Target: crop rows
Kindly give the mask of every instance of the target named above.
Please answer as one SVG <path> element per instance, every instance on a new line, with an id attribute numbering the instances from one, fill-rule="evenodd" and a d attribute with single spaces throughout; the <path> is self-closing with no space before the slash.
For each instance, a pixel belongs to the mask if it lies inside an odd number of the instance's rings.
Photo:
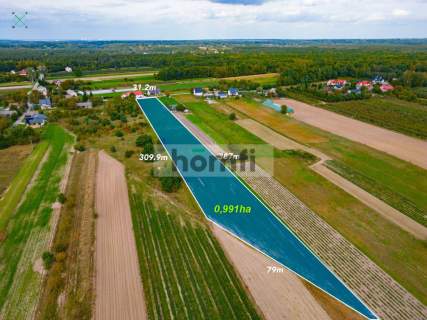
<path id="1" fill-rule="evenodd" d="M 330 103 L 326 105 L 320 104 L 318 106 L 344 115 L 379 126 L 423 139 L 427 138 L 427 129 L 425 125 L 427 118 L 427 112 L 425 107 L 414 103 L 409 103 L 401 100 L 389 98 L 373 98 L 363 101 L 354 101 L 334 103 Z"/>
<path id="2" fill-rule="evenodd" d="M 419 223 L 427 227 L 427 218 L 422 210 L 410 200 L 392 189 L 379 183 L 375 180 L 364 175 L 360 172 L 353 169 L 340 162 L 334 160 L 326 161 L 327 166 L 332 170 L 355 184 L 361 188 L 367 191 L 401 212 Z"/>
<path id="3" fill-rule="evenodd" d="M 132 199 L 132 210 L 133 220 L 142 278 L 148 312 L 150 319 L 260 319 L 256 311 L 218 243 L 206 228 L 198 225 L 194 225 L 182 217 L 155 208 L 151 202 L 142 200 L 140 196 L 133 194 Z"/>
<path id="4" fill-rule="evenodd" d="M 398 320 L 423 319 L 427 318 L 427 308 L 354 246 L 305 205 L 288 190 L 271 177 L 267 177 L 260 167 L 255 168 L 260 171 L 258 175 L 248 175 L 244 172 L 239 172 L 244 179 L 297 235 L 303 241 L 355 292 L 379 315 L 381 319 L 394 319 Z"/>

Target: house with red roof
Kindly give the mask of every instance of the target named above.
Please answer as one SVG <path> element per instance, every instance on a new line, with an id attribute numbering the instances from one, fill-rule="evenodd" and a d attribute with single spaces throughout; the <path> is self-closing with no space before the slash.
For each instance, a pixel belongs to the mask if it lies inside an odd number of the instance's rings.
<path id="1" fill-rule="evenodd" d="M 22 70 L 18 72 L 19 76 L 23 76 L 27 77 L 28 75 L 28 71 L 26 69 L 22 69 Z"/>
<path id="2" fill-rule="evenodd" d="M 369 91 L 373 89 L 373 86 L 371 81 L 370 81 L 364 80 L 366 81 L 360 81 L 356 83 L 356 88 L 361 89 L 364 87 L 368 89 Z"/>
<path id="3" fill-rule="evenodd" d="M 380 89 L 383 93 L 388 92 L 394 90 L 394 88 L 391 84 L 387 83 L 385 83 L 381 85 L 380 88 Z"/>
<path id="4" fill-rule="evenodd" d="M 134 91 L 132 91 L 124 93 L 121 97 L 122 99 L 126 99 L 124 98 L 131 96 L 129 95 L 134 95 L 135 97 L 139 97 L 144 95 L 144 93 L 142 91 L 138 90 Z"/>
<path id="5" fill-rule="evenodd" d="M 330 79 L 332 80 L 328 80 L 327 85 L 327 86 L 332 87 L 337 87 L 341 88 L 345 86 L 347 83 L 347 81 L 342 79 Z"/>

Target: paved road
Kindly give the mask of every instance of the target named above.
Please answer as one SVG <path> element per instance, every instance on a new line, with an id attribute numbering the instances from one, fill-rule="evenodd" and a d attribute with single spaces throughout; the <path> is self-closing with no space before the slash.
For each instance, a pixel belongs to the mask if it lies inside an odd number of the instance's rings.
<path id="1" fill-rule="evenodd" d="M 305 103 L 290 99 L 281 99 L 276 101 L 281 104 L 286 104 L 295 109 L 294 118 L 311 125 L 343 137 L 366 145 L 412 163 L 422 168 L 427 169 L 427 141 L 414 138 L 392 131 L 343 116 L 333 112 L 309 105 Z"/>

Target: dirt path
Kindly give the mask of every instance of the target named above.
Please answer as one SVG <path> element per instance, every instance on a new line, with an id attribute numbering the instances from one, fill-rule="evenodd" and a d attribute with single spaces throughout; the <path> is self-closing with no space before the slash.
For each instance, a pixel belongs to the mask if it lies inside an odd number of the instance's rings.
<path id="1" fill-rule="evenodd" d="M 268 143 L 281 150 L 297 149 L 305 151 L 318 157 L 320 161 L 310 166 L 310 168 L 369 207 L 382 215 L 387 219 L 413 235 L 417 238 L 423 240 L 427 239 L 427 228 L 412 219 L 389 205 L 383 201 L 372 195 L 358 186 L 334 172 L 324 165 L 325 161 L 330 159 L 329 157 L 316 149 L 305 146 L 283 136 L 279 134 L 267 127 L 251 119 L 243 119 L 235 122 Z"/>
<path id="2" fill-rule="evenodd" d="M 348 193 L 392 222 L 404 230 L 410 233 L 415 237 L 422 240 L 427 240 L 427 228 L 400 212 L 381 200 L 377 198 L 353 183 L 339 175 L 320 163 L 318 163 L 310 167 L 316 172 Z"/>
<path id="3" fill-rule="evenodd" d="M 343 137 L 366 145 L 412 163 L 422 168 L 427 169 L 427 141 L 414 138 L 382 128 L 343 116 L 333 112 L 309 105 L 305 103 L 290 99 L 276 99 L 276 102 L 288 105 L 295 110 L 293 117 L 298 120 Z"/>
<path id="4" fill-rule="evenodd" d="M 268 273 L 267 266 L 281 267 L 266 256 L 248 246 L 217 226 L 212 224 L 212 229 L 214 234 L 227 254 L 231 261 L 235 266 L 243 281 L 253 297 L 261 311 L 267 320 L 281 319 L 286 320 L 329 320 L 330 318 L 298 277 L 291 272 L 285 269 L 279 273 Z"/>
<path id="5" fill-rule="evenodd" d="M 124 169 L 122 164 L 108 155 L 104 152 L 99 152 L 96 193 L 96 211 L 98 215 L 96 226 L 96 252 L 95 256 L 96 274 L 96 294 L 95 319 L 103 320 L 124 319 L 128 320 L 137 319 L 147 319 L 142 284 L 139 270 L 138 259 L 132 225 L 128 193 Z"/>

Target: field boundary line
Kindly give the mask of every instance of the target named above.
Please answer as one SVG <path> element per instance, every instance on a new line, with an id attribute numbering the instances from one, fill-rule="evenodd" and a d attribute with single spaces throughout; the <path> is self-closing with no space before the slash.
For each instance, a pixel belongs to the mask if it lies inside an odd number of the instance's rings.
<path id="1" fill-rule="evenodd" d="M 327 265 L 298 237 L 270 208 L 264 204 L 264 202 L 247 187 L 228 167 L 224 166 L 261 204 L 296 238 L 325 268 L 335 276 L 337 280 L 343 284 L 347 290 L 353 294 L 376 318 L 368 318 L 360 312 L 318 286 L 309 280 L 305 278 L 270 256 L 239 237 L 230 231 L 220 225 L 208 217 L 204 211 L 197 198 L 192 191 L 185 178 L 183 178 L 184 182 L 201 210 L 207 219 L 225 231 L 264 255 L 270 258 L 290 271 L 311 284 L 323 292 L 332 297 L 367 319 L 374 320 L 380 319 L 366 304 L 363 300 L 350 289 Z M 155 99 L 160 102 L 163 107 L 182 125 L 188 130 L 199 143 L 205 147 L 212 156 L 214 156 L 208 147 L 195 136 L 192 133 L 185 124 L 183 124 L 181 120 L 174 116 L 172 112 L 163 104 L 163 102 L 156 97 L 149 97 L 143 99 Z M 184 176 L 176 165 L 176 164 L 151 122 L 136 98 L 136 100 L 141 110 L 155 132 L 159 140 L 172 160 L 182 178 Z"/>

